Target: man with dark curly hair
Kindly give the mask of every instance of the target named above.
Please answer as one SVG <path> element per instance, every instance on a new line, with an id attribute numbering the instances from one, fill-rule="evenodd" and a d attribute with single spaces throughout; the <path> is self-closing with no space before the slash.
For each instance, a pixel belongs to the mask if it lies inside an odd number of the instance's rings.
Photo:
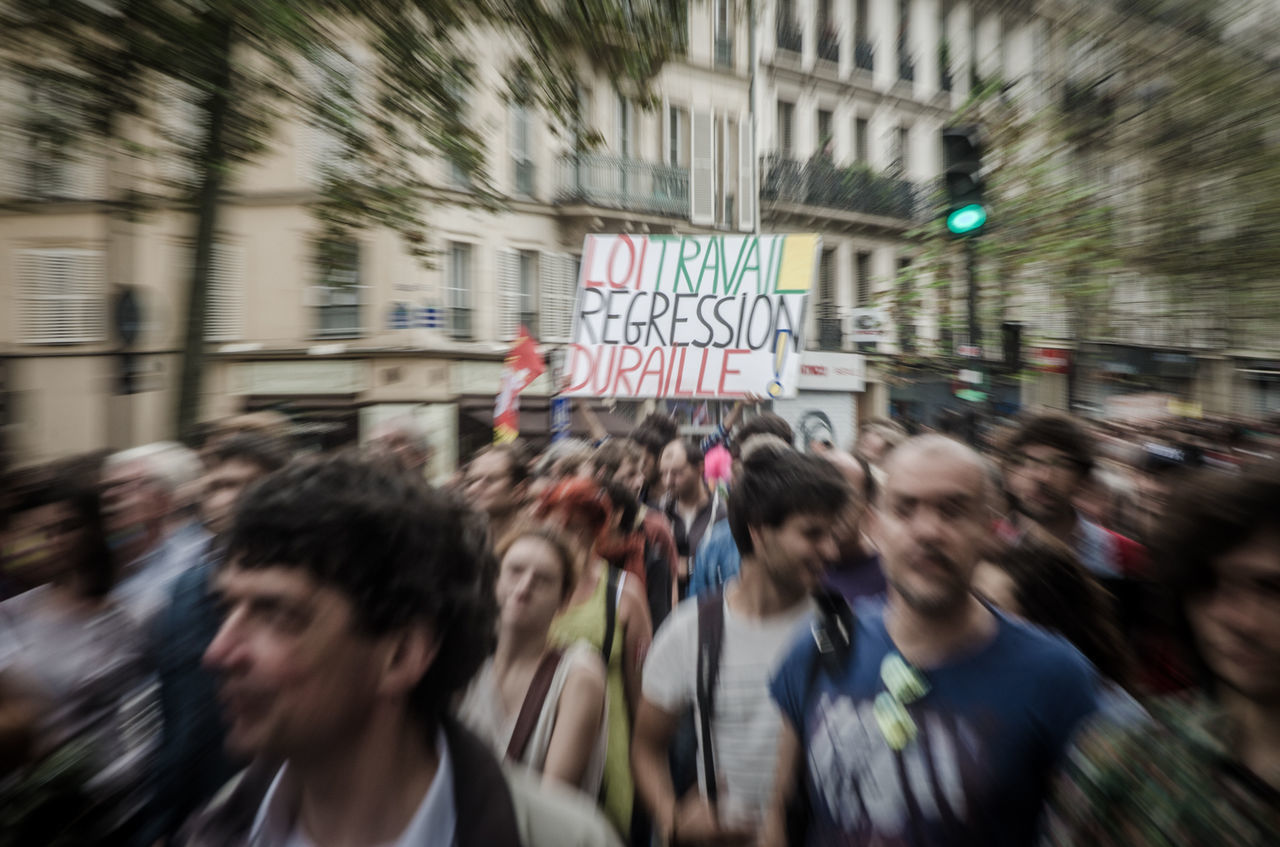
<path id="1" fill-rule="evenodd" d="M 586 801 L 536 785 L 529 777 L 503 770 L 486 746 L 447 716 L 446 710 L 491 649 L 495 629 L 494 568 L 480 528 L 465 507 L 386 463 L 346 454 L 296 462 L 260 482 L 238 506 L 225 563 L 214 580 L 223 611 L 222 624 L 203 660 L 218 676 L 230 752 L 256 759 L 191 825 L 187 844 L 268 847 L 328 844 L 367 845 L 590 845 L 615 843 L 609 828 Z"/>

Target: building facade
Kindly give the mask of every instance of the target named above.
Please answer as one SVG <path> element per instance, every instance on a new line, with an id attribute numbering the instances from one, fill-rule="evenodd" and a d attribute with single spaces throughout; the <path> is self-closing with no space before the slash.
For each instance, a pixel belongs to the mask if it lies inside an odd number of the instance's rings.
<path id="1" fill-rule="evenodd" d="M 580 89 L 583 114 L 604 140 L 590 152 L 578 152 L 542 115 L 498 96 L 510 50 L 501 40 L 477 34 L 476 54 L 489 57 L 467 94 L 468 118 L 486 137 L 486 171 L 508 202 L 496 213 L 470 205 L 467 181 L 446 161 L 423 161 L 422 176 L 446 198 L 426 212 L 433 260 L 425 267 L 389 231 L 367 230 L 320 252 L 309 204 L 335 145 L 304 113 L 286 114 L 267 154 L 238 172 L 224 202 L 214 259 L 202 420 L 263 408 L 286 411 L 307 441 L 322 447 L 358 439 L 381 420 L 412 415 L 432 431 L 441 476 L 491 437 L 492 405 L 505 352 L 523 324 L 543 343 L 553 364 L 569 338 L 581 243 L 587 233 L 819 232 L 824 244 L 810 311 L 809 348 L 848 377 L 819 387 L 793 414 L 822 413 L 848 445 L 860 420 L 904 410 L 924 420 L 930 404 L 955 402 L 949 386 L 915 390 L 890 373 L 899 354 L 943 350 L 952 343 L 936 318 L 939 299 L 962 301 L 963 291 L 941 293 L 910 271 L 917 249 L 907 235 L 928 215 L 941 165 L 940 130 L 981 80 L 997 76 L 1042 97 L 1066 58 L 1038 4 L 920 0 L 716 0 L 691 4 L 684 55 L 661 69 L 650 108 L 598 78 Z M 5 166 L 0 171 L 0 383 L 10 451 L 23 463 L 170 436 L 190 257 L 191 219 L 159 189 L 183 167 L 164 147 L 183 142 L 182 98 L 173 98 L 171 127 L 151 158 L 47 157 L 21 130 L 27 110 L 58 107 L 9 79 L 0 102 Z M 1018 389 L 1021 402 L 1065 406 L 1064 360 L 1110 362 L 1107 345 L 1093 351 L 1074 344 L 1049 302 L 1028 301 L 1020 313 L 1028 352 L 1051 363 Z M 850 331 L 853 309 L 892 303 L 903 285 L 914 286 L 930 304 L 879 344 L 856 344 Z M 1265 363 L 1249 369 L 1218 368 L 1229 383 L 1192 376 L 1186 392 L 1217 391 L 1214 407 L 1235 403 L 1231 386 L 1260 382 L 1278 405 L 1277 374 Z M 545 439 L 554 384 L 549 373 L 522 395 L 522 432 Z M 125 220 L 107 201 L 124 184 L 153 199 L 140 215 Z M 622 401 L 603 410 L 620 430 L 652 405 Z M 692 425 L 709 424 L 721 410 L 705 405 L 680 411 Z M 1187 379 L 1185 360 L 1160 360 L 1170 380 Z M 138 331 L 126 348 L 119 332 L 122 321 Z M 138 309 L 120 308 L 127 289 Z"/>

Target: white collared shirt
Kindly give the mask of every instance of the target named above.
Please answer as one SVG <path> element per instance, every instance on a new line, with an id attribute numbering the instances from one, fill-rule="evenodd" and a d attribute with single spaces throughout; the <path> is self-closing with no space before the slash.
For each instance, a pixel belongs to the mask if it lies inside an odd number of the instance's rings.
<path id="1" fill-rule="evenodd" d="M 438 767 L 434 778 L 409 824 L 395 841 L 370 847 L 420 847 L 440 845 L 447 847 L 454 843 L 456 827 L 456 811 L 454 799 L 454 785 L 451 760 L 444 732 L 438 728 L 436 736 L 436 747 L 439 757 Z M 314 847 L 312 843 L 301 830 L 298 821 L 298 810 L 291 794 L 283 786 L 288 766 L 286 762 L 275 776 L 255 818 L 248 841 L 249 847 Z"/>

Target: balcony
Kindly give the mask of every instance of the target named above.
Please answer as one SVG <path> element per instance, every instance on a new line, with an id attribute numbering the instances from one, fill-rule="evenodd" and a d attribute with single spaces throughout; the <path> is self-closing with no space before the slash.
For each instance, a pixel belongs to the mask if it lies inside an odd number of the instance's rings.
<path id="1" fill-rule="evenodd" d="M 840 45 L 839 35 L 830 24 L 824 26 L 818 40 L 817 53 L 819 59 L 839 63 Z"/>
<path id="2" fill-rule="evenodd" d="M 715 40 L 714 51 L 714 59 L 716 67 L 728 68 L 732 68 L 734 63 L 734 44 L 732 39 L 724 36 L 717 36 Z"/>
<path id="3" fill-rule="evenodd" d="M 857 39 L 855 43 L 854 60 L 855 68 L 870 72 L 874 70 L 874 50 L 873 46 L 870 42 L 863 39 Z"/>
<path id="4" fill-rule="evenodd" d="M 689 213 L 689 174 L 687 168 L 662 165 L 609 155 L 580 153 L 562 156 L 559 161 L 557 204 L 581 203 L 593 206 L 633 212 L 652 213 L 687 218 Z"/>
<path id="5" fill-rule="evenodd" d="M 777 22 L 777 46 L 779 50 L 786 50 L 797 53 L 802 52 L 803 36 L 800 26 L 795 20 L 788 17 L 780 17 Z"/>
<path id="6" fill-rule="evenodd" d="M 761 202 L 803 205 L 895 218 L 907 221 L 913 220 L 917 206 L 915 185 L 907 181 L 874 173 L 862 166 L 837 167 L 829 158 L 818 156 L 806 162 L 798 162 L 776 154 L 762 157 L 763 178 L 761 189 Z"/>
<path id="7" fill-rule="evenodd" d="M 837 317 L 820 315 L 817 320 L 818 324 L 817 341 L 817 349 L 821 351 L 841 351 L 843 347 L 843 332 L 840 319 Z M 818 309 L 822 310 L 825 306 L 828 311 L 833 310 L 828 304 L 820 304 Z"/>

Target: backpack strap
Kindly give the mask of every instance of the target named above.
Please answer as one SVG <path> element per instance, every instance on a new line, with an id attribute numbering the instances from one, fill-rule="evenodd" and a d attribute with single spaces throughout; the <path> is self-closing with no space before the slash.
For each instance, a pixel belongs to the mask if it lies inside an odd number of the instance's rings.
<path id="1" fill-rule="evenodd" d="M 606 667 L 609 668 L 616 627 L 617 613 L 621 588 L 620 574 L 618 569 L 606 564 L 605 618 L 605 627 L 601 650 L 601 654 Z"/>
<path id="2" fill-rule="evenodd" d="M 722 647 L 724 623 L 724 600 L 722 591 L 716 590 L 700 597 L 698 601 L 698 643 L 696 681 L 696 704 L 701 738 L 700 743 L 705 779 L 705 795 L 714 809 L 718 799 L 718 788 L 716 762 L 712 731 L 712 724 Z"/>
<path id="3" fill-rule="evenodd" d="M 517 762 L 522 760 L 549 693 L 553 678 L 563 656 L 563 650 L 553 649 L 545 653 L 534 674 L 521 706 L 505 755 L 507 760 Z"/>

